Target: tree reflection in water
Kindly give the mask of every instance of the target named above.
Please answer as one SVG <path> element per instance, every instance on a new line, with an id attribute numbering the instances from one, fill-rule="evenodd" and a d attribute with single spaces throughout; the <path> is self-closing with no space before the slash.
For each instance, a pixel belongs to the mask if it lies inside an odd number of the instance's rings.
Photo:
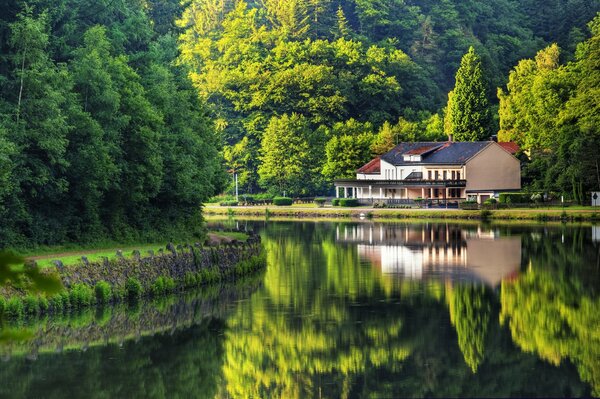
<path id="1" fill-rule="evenodd" d="M 529 264 L 528 235 L 544 234 L 542 229 L 493 228 L 420 225 L 384 226 L 384 242 L 377 242 L 371 236 L 363 243 L 359 226 L 303 223 L 269 223 L 264 232 L 269 259 L 264 289 L 239 306 L 227 323 L 224 370 L 228 397 L 305 397 L 492 396 L 578 396 L 590 394 L 590 387 L 579 379 L 593 383 L 579 366 L 576 371 L 568 362 L 550 364 L 516 347 L 513 342 L 520 346 L 518 335 L 498 323 L 501 311 L 505 321 L 504 286 L 528 279 L 530 273 L 526 267 L 521 271 L 521 254 L 525 265 Z M 498 239 L 513 250 L 515 240 L 519 244 L 516 263 L 512 252 L 506 256 L 511 265 L 501 265 L 502 259 L 489 259 L 494 270 L 488 271 L 482 257 L 493 255 Z M 386 246 L 380 254 L 388 257 L 390 246 L 405 246 L 408 250 L 394 251 L 404 256 L 389 271 L 390 259 L 376 259 L 374 247 L 365 252 L 359 246 Z M 495 286 L 484 285 L 499 268 L 505 271 Z M 457 261 L 437 256 L 438 261 L 423 254 L 458 253 Z M 599 310 L 598 303 L 582 304 L 597 317 Z M 410 263 L 411 279 L 401 268 Z M 531 322 L 526 328 L 533 330 L 544 327 Z M 589 339 L 595 325 L 587 323 Z M 352 230 L 352 234 L 340 234 L 340 228 Z M 582 350 L 589 340 L 579 339 Z M 576 273 L 569 277 L 572 282 L 579 278 Z"/>
<path id="2" fill-rule="evenodd" d="M 191 307 L 176 301 L 168 306 L 156 305 L 156 310 L 143 309 L 124 318 L 65 319 L 63 328 L 51 318 L 41 322 L 34 341 L 43 336 L 51 344 L 53 335 L 92 337 L 94 331 L 116 330 L 141 323 L 149 324 L 149 337 L 130 336 L 120 344 L 97 342 L 86 350 L 65 350 L 61 353 L 41 352 L 34 362 L 15 354 L 0 367 L 0 397 L 188 397 L 256 398 L 435 397 L 558 397 L 599 395 L 600 322 L 598 244 L 591 240 L 589 228 L 536 226 L 529 227 L 431 224 L 268 222 L 251 226 L 260 230 L 268 253 L 268 266 L 259 286 L 241 295 L 211 296 L 210 307 L 227 310 L 207 313 L 205 299 Z"/>

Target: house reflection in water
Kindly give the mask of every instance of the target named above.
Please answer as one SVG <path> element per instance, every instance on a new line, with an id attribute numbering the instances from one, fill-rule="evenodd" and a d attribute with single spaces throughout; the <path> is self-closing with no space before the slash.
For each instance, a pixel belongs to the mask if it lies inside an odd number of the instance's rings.
<path id="1" fill-rule="evenodd" d="M 482 282 L 495 288 L 504 278 L 510 277 L 519 271 L 521 263 L 521 237 L 515 236 L 501 237 L 498 231 L 477 227 L 472 229 L 449 225 L 409 225 L 359 224 L 355 225 L 338 226 L 336 233 L 338 242 L 357 244 L 359 256 L 379 268 L 383 274 L 393 274 L 415 279 L 430 278 L 449 278 L 453 280 L 465 280 Z"/>

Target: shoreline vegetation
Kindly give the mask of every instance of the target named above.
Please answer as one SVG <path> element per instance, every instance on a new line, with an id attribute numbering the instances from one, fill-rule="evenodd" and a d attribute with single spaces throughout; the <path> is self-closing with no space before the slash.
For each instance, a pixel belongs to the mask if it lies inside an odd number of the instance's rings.
<path id="1" fill-rule="evenodd" d="M 308 206 L 290 206 L 274 207 L 262 206 L 240 207 L 225 207 L 206 205 L 203 212 L 205 216 L 249 216 L 307 218 L 350 218 L 389 219 L 440 219 L 473 220 L 520 220 L 574 222 L 587 221 L 600 221 L 600 208 L 588 207 L 576 207 L 572 209 L 559 207 L 511 209 L 493 210 L 429 209 L 381 209 L 366 207 L 343 208 L 339 207 L 326 207 L 320 208 Z"/>
<path id="2" fill-rule="evenodd" d="M 135 303 L 144 297 L 159 298 L 168 294 L 206 285 L 213 285 L 242 278 L 264 268 L 266 264 L 266 256 L 259 236 L 253 232 L 245 233 L 233 230 L 219 234 L 210 234 L 205 247 L 199 243 L 178 245 L 168 244 L 165 249 L 149 250 L 144 255 L 137 249 L 127 256 L 119 249 L 112 257 L 102 256 L 91 261 L 91 257 L 82 256 L 74 263 L 65 264 L 60 260 L 51 260 L 51 266 L 41 267 L 34 259 L 27 260 L 24 266 L 12 265 L 15 269 L 22 268 L 25 272 L 22 277 L 0 288 L 0 315 L 7 319 L 21 319 L 26 316 L 38 316 L 47 314 L 60 315 L 98 305 L 126 303 Z M 60 289 L 43 293 L 30 289 L 36 283 L 29 278 L 31 270 L 40 275 L 60 281 Z M 45 256 L 44 262 L 57 257 Z M 72 255 L 63 259 L 72 259 Z"/>
<path id="3" fill-rule="evenodd" d="M 6 359 L 22 356 L 37 358 L 41 354 L 77 350 L 110 344 L 122 345 L 124 342 L 161 333 L 169 333 L 205 323 L 210 323 L 213 317 L 220 317 L 228 312 L 228 303 L 246 297 L 253 292 L 261 285 L 264 269 L 234 281 L 229 281 L 200 288 L 192 288 L 178 295 L 172 294 L 159 297 L 148 297 L 134 303 L 117 303 L 102 305 L 96 308 L 74 309 L 70 312 L 63 312 L 50 318 L 43 315 L 29 315 L 19 319 L 10 319 L 5 321 L 5 327 L 0 335 L 0 340 L 3 344 L 1 355 Z M 47 334 L 53 330 L 56 334 Z"/>

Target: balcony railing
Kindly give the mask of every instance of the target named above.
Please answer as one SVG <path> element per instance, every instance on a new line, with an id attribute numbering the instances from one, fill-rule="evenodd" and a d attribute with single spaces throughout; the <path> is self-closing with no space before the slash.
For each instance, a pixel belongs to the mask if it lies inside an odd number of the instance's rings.
<path id="1" fill-rule="evenodd" d="M 456 187 L 458 188 L 466 186 L 466 180 L 426 180 L 422 179 L 386 180 L 371 180 L 363 179 L 365 180 L 353 179 L 339 179 L 334 181 L 334 185 L 342 187 L 366 187 L 370 186 L 377 187 L 389 186 L 402 187 Z"/>

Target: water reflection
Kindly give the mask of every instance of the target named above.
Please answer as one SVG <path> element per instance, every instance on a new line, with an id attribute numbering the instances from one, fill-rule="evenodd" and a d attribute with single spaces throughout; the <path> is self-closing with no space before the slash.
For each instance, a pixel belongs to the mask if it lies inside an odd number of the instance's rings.
<path id="1" fill-rule="evenodd" d="M 437 225 L 269 223 L 261 228 L 270 256 L 264 289 L 242 304 L 228 321 L 224 374 L 226 378 L 226 397 L 371 397 L 578 396 L 597 394 L 598 347 L 597 322 L 600 306 L 595 288 L 587 305 L 586 333 L 580 328 L 574 329 L 573 350 L 564 350 L 550 361 L 537 345 L 537 331 L 557 322 L 553 333 L 570 336 L 568 320 L 578 320 L 586 314 L 573 308 L 573 314 L 553 321 L 553 315 L 535 314 L 524 326 L 519 318 L 536 311 L 526 303 L 516 303 L 511 311 L 505 306 L 506 288 L 528 279 L 535 267 L 553 269 L 546 259 L 564 252 L 572 255 L 567 259 L 555 260 L 558 265 L 570 264 L 571 274 L 554 281 L 557 287 L 573 283 L 590 271 L 581 266 L 586 260 L 597 259 L 587 232 L 577 229 L 526 228 Z M 517 292 L 512 301 L 528 301 L 533 292 L 523 296 Z M 557 235 L 565 237 L 561 249 L 555 250 Z M 576 297 L 570 297 L 573 304 L 581 304 Z M 541 300 L 548 305 L 553 301 L 546 297 Z M 547 249 L 539 252 L 540 243 Z"/>
<path id="2" fill-rule="evenodd" d="M 107 316 L 94 313 L 75 318 L 41 320 L 31 325 L 35 339 L 4 349 L 5 362 L 0 370 L 0 397 L 215 397 L 219 398 L 490 397 L 559 397 L 600 395 L 600 244 L 594 241 L 591 227 L 481 225 L 278 222 L 248 222 L 248 227 L 259 230 L 268 254 L 268 267 L 258 283 L 245 290 L 234 287 L 224 295 L 221 290 L 207 298 L 176 298 Z"/>
<path id="3" fill-rule="evenodd" d="M 447 224 L 437 225 L 408 225 L 359 224 L 336 226 L 336 241 L 343 243 L 356 243 L 360 258 L 370 262 L 385 274 L 395 274 L 401 277 L 416 278 L 447 278 L 454 280 L 482 282 L 492 287 L 499 285 L 503 278 L 513 275 L 521 268 L 521 236 L 503 236 L 498 229 L 479 227 L 471 230 Z"/>

